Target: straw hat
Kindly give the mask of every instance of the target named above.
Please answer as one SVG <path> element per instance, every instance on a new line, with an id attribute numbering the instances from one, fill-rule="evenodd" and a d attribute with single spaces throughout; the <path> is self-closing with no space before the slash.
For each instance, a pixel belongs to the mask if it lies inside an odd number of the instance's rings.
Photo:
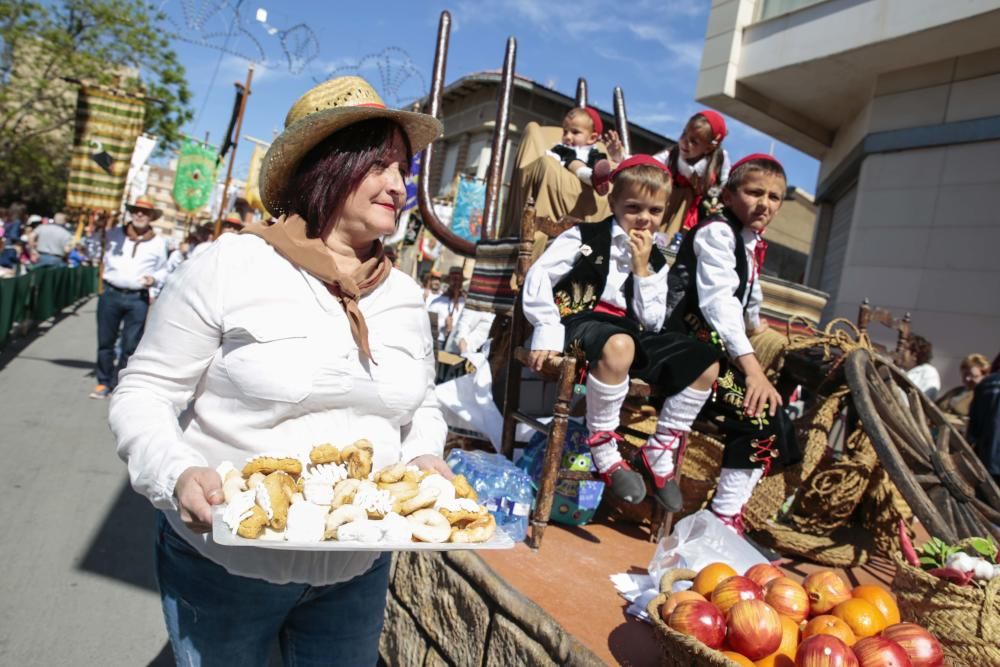
<path id="1" fill-rule="evenodd" d="M 245 222 L 238 212 L 231 211 L 222 219 L 222 223 L 229 223 L 227 224 L 243 227 Z"/>
<path id="2" fill-rule="evenodd" d="M 131 213 L 141 210 L 147 213 L 151 221 L 154 221 L 158 219 L 162 216 L 162 210 L 155 207 L 151 201 L 144 197 L 138 197 L 132 205 L 126 205 L 126 209 Z"/>
<path id="3" fill-rule="evenodd" d="M 293 104 L 286 117 L 284 130 L 272 143 L 263 161 L 259 180 L 261 200 L 268 211 L 279 215 L 287 212 L 286 186 L 298 163 L 313 147 L 338 130 L 361 121 L 376 118 L 388 118 L 399 124 L 407 134 L 413 153 L 420 151 L 442 134 L 443 127 L 440 121 L 427 114 L 389 109 L 369 83 L 360 77 L 346 76 L 327 80 L 308 91 Z"/>

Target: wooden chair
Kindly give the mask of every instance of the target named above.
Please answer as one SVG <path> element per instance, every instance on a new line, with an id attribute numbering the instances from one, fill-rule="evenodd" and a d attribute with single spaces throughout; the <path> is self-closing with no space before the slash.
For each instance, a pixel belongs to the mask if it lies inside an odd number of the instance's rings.
<path id="1" fill-rule="evenodd" d="M 515 448 L 515 429 L 519 422 L 547 435 L 547 443 L 534 511 L 531 517 L 531 529 L 528 542 L 533 549 L 539 547 L 551 513 L 556 483 L 559 478 L 589 479 L 589 473 L 559 471 L 563 446 L 567 431 L 570 406 L 578 367 L 583 360 L 573 355 L 559 355 L 548 359 L 539 375 L 545 380 L 556 382 L 556 393 L 551 423 L 546 424 L 520 410 L 521 376 L 530 352 L 521 345 L 531 331 L 521 308 L 521 291 L 525 276 L 531 264 L 536 230 L 551 238 L 581 221 L 574 218 L 564 218 L 557 221 L 542 217 L 536 218 L 533 202 L 529 198 L 521 217 L 520 240 L 515 278 L 517 297 L 504 338 L 509 341 L 501 411 L 503 415 L 502 453 L 511 459 Z"/>
<path id="2" fill-rule="evenodd" d="M 897 360 L 904 350 L 911 332 L 911 312 L 906 312 L 902 318 L 896 318 L 888 309 L 871 306 L 867 296 L 859 307 L 857 322 L 858 329 L 862 333 L 866 333 L 871 322 L 877 322 L 897 331 L 896 347 L 893 356 Z"/>

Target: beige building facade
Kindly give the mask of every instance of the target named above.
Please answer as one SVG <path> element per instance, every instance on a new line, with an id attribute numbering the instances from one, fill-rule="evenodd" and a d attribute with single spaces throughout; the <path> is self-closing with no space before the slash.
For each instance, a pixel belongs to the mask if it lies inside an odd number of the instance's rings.
<path id="1" fill-rule="evenodd" d="M 1000 193 L 1000 0 L 933 1 L 929 0 L 713 0 L 696 94 L 696 98 L 821 160 L 816 195 L 818 218 L 805 275 L 806 284 L 832 294 L 823 316 L 853 318 L 865 297 L 874 305 L 913 315 L 913 330 L 931 340 L 935 347 L 934 361 L 947 387 L 958 382 L 958 361 L 969 352 L 980 352 L 992 358 L 1000 349 L 1000 265 L 995 258 L 1000 242 L 1000 214 L 995 200 Z"/>

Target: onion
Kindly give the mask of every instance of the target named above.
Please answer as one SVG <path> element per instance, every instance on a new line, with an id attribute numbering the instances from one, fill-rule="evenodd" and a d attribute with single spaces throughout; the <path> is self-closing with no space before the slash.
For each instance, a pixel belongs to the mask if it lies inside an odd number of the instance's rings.
<path id="1" fill-rule="evenodd" d="M 939 667 L 944 664 L 944 654 L 940 643 L 931 633 L 921 626 L 911 623 L 897 623 L 886 628 L 882 636 L 899 644 L 906 653 L 914 667 Z"/>

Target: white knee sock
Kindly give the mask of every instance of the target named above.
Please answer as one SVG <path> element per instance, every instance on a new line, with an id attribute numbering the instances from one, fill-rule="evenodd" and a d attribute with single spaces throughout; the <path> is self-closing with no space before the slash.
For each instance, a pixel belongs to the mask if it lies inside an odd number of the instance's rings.
<path id="1" fill-rule="evenodd" d="M 589 167 L 581 167 L 575 172 L 580 181 L 588 185 L 592 185 L 592 169 Z"/>
<path id="2" fill-rule="evenodd" d="M 711 394 L 711 389 L 699 390 L 692 387 L 688 387 L 679 393 L 667 398 L 661 410 L 655 433 L 648 440 L 646 445 L 653 445 L 645 450 L 645 456 L 655 474 L 660 477 L 666 476 L 672 473 L 675 467 L 675 452 L 680 443 L 676 442 L 671 449 L 664 449 L 661 445 L 672 445 L 681 433 L 689 433 L 692 424 Z"/>
<path id="3" fill-rule="evenodd" d="M 587 407 L 586 424 L 591 435 L 601 431 L 613 431 L 618 427 L 621 408 L 627 395 L 629 383 L 628 379 L 617 385 L 606 384 L 596 379 L 593 374 L 588 374 L 586 386 L 586 403 Z M 591 448 L 591 452 L 595 465 L 599 472 L 604 472 L 621 460 L 616 442 L 612 440 Z"/>
<path id="4" fill-rule="evenodd" d="M 712 511 L 719 515 L 729 517 L 740 514 L 743 508 L 751 497 L 755 486 L 763 476 L 763 468 L 744 469 L 722 468 L 711 507 Z"/>

